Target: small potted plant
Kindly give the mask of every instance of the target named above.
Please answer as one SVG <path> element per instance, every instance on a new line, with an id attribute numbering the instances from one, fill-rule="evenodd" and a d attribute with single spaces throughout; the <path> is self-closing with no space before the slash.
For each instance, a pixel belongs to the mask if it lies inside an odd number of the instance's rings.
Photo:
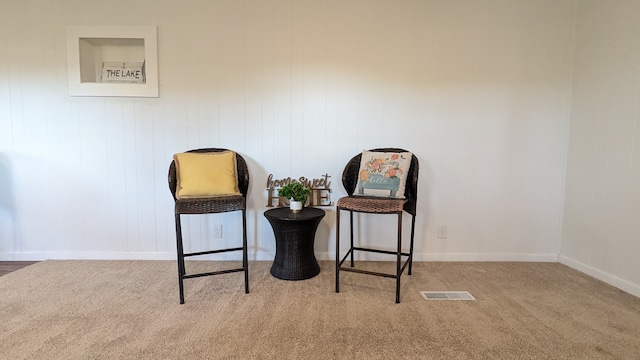
<path id="1" fill-rule="evenodd" d="M 280 189 L 278 191 L 278 196 L 283 197 L 289 199 L 289 203 L 290 209 L 294 212 L 298 212 L 302 210 L 302 206 L 306 203 L 308 197 L 311 192 L 310 188 L 305 187 L 302 183 L 298 182 L 291 182 L 285 185 Z"/>

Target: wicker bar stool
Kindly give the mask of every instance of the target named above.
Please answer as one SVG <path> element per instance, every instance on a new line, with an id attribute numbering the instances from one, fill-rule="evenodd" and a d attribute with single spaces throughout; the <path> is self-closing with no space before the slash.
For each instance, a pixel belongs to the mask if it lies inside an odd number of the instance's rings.
<path id="1" fill-rule="evenodd" d="M 175 196 L 178 183 L 175 161 L 172 161 L 169 168 L 168 177 L 169 188 L 175 201 L 175 215 L 179 285 L 180 304 L 184 304 L 184 279 L 224 274 L 236 272 L 244 272 L 245 293 L 249 293 L 247 241 L 246 216 L 246 198 L 249 185 L 249 174 L 247 164 L 241 155 L 235 153 L 237 172 L 237 184 L 241 195 L 179 199 Z M 225 248 L 191 253 L 184 253 L 181 225 L 181 214 L 205 214 L 231 212 L 233 211 L 241 211 L 243 232 L 242 247 Z M 242 251 L 242 267 L 202 273 L 186 274 L 185 263 L 185 258 L 188 257 L 227 252 Z M 210 153 L 230 151 L 226 149 L 214 148 L 207 148 L 187 151 L 187 153 Z"/>
<path id="2" fill-rule="evenodd" d="M 402 273 L 408 266 L 408 274 L 411 275 L 413 255 L 413 248 L 415 228 L 419 164 L 416 156 L 412 154 L 411 163 L 406 180 L 404 199 L 350 195 L 339 199 L 337 203 L 336 216 L 336 287 L 335 291 L 339 294 L 340 271 L 345 271 L 384 277 L 396 279 L 396 303 L 400 303 L 400 282 Z M 397 247 L 395 251 L 365 247 L 354 245 L 354 213 L 383 214 L 397 214 Z M 396 273 L 392 274 L 363 270 L 355 267 L 354 258 L 354 251 L 371 252 L 396 256 Z M 343 185 L 348 194 L 353 194 L 358 183 L 362 154 L 358 154 L 351 159 L 344 169 L 342 179 Z M 350 248 L 344 257 L 340 258 L 340 211 L 348 211 L 350 222 Z M 402 220 L 403 210 L 412 216 L 409 252 L 402 252 Z M 395 148 L 380 148 L 369 150 L 374 152 L 397 153 L 407 152 L 406 150 Z M 350 266 L 342 265 L 350 257 Z M 402 258 L 406 258 L 404 264 Z"/>

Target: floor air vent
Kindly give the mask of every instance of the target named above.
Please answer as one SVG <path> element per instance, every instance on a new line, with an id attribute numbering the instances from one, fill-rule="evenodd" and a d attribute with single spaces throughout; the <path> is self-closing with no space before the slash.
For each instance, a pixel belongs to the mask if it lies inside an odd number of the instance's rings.
<path id="1" fill-rule="evenodd" d="M 427 300 L 476 300 L 469 292 L 465 291 L 421 291 L 422 296 Z"/>

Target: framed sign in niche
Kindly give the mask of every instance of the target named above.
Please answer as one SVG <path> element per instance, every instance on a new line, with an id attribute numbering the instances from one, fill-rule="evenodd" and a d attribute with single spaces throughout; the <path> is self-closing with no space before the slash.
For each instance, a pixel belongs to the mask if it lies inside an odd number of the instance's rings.
<path id="1" fill-rule="evenodd" d="M 135 97 L 158 97 L 157 33 L 157 28 L 153 26 L 73 26 L 66 26 L 69 93 L 72 96 L 112 96 Z"/>

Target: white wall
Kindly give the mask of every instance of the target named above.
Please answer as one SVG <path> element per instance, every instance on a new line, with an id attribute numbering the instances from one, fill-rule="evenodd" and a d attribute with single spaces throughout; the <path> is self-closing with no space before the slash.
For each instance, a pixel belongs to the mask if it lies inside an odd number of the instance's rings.
<path id="1" fill-rule="evenodd" d="M 562 262 L 640 296 L 640 263 L 637 258 L 640 253 L 640 23 L 640 2 L 632 1 L 603 2 L 599 1 L 581 1 L 578 15 L 570 142 L 568 161 L 565 212 L 561 256 Z"/>
<path id="2" fill-rule="evenodd" d="M 262 215 L 266 203 L 265 182 L 269 172 L 277 177 L 333 175 L 334 200 L 345 194 L 339 179 L 345 162 L 364 148 L 396 146 L 412 150 L 421 161 L 416 250 L 417 260 L 529 260 L 556 261 L 560 246 L 565 162 L 568 131 L 575 1 L 541 0 L 413 0 L 326 0 L 166 1 L 2 0 L 0 10 L 0 259 L 79 258 L 174 258 L 175 246 L 172 200 L 166 185 L 166 172 L 173 153 L 200 147 L 227 147 L 239 151 L 249 162 L 252 178 L 248 224 L 252 258 L 271 259 L 274 247 L 273 233 Z M 69 98 L 67 91 L 65 25 L 158 25 L 160 98 Z M 207 245 L 211 224 L 224 223 L 225 241 L 232 242 L 239 217 L 229 214 L 202 221 L 194 220 L 185 225 L 191 249 Z M 328 213 L 317 234 L 316 254 L 325 259 L 333 254 L 335 210 L 327 207 Z M 393 235 L 392 220 L 375 223 L 364 219 L 363 230 Z M 437 225 L 448 225 L 448 239 L 436 239 Z"/>

